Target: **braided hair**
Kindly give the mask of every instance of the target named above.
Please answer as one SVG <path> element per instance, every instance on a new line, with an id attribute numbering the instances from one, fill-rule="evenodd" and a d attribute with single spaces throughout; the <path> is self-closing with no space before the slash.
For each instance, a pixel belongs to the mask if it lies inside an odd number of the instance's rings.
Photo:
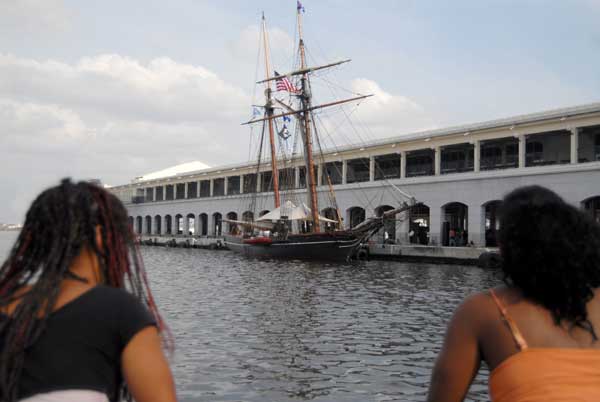
<path id="1" fill-rule="evenodd" d="M 520 289 L 525 297 L 541 305 L 551 312 L 554 322 L 558 325 L 562 322 L 584 329 L 590 333 L 595 342 L 598 338 L 592 324 L 589 320 L 586 305 L 594 296 L 594 289 L 600 287 L 600 226 L 582 211 L 567 203 L 554 192 L 539 186 L 526 186 L 514 190 L 505 197 L 500 212 L 501 227 L 499 233 L 499 242 L 505 282 Z"/>
<path id="2" fill-rule="evenodd" d="M 135 237 L 129 225 L 126 209 L 116 196 L 97 186 L 87 182 L 74 183 L 65 178 L 58 186 L 45 190 L 35 200 L 27 213 L 25 223 L 7 259 L 0 268 L 0 312 L 17 300 L 21 299 L 10 318 L 0 323 L 0 339 L 4 340 L 0 347 L 0 402 L 14 402 L 18 394 L 18 384 L 22 371 L 25 348 L 35 342 L 44 330 L 47 318 L 55 306 L 61 282 L 66 278 L 84 280 L 75 276 L 69 269 L 74 259 L 86 248 L 96 255 L 99 262 L 102 283 L 116 288 L 126 288 L 148 307 L 156 320 L 159 331 L 169 346 L 170 338 L 169 331 L 159 313 L 151 293 L 139 251 L 135 242 Z M 119 392 L 130 400 L 123 383 Z M 101 236 L 101 245 L 97 241 L 98 231 Z"/>

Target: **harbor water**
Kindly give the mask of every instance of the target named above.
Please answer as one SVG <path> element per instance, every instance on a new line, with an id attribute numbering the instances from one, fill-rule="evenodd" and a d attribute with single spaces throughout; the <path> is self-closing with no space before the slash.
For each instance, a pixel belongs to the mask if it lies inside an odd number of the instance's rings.
<path id="1" fill-rule="evenodd" d="M 176 349 L 171 359 L 180 401 L 424 401 L 433 363 L 440 348 L 447 323 L 455 307 L 467 294 L 495 286 L 499 281 L 496 274 L 472 266 L 438 265 L 377 261 L 342 264 L 248 260 L 229 251 L 151 247 L 141 247 L 155 297 L 175 337 Z M 469 392 L 468 401 L 487 401 L 487 371 L 483 367 Z M 0 256 L 4 257 L 17 234 L 12 232 L 0 232 Z"/>

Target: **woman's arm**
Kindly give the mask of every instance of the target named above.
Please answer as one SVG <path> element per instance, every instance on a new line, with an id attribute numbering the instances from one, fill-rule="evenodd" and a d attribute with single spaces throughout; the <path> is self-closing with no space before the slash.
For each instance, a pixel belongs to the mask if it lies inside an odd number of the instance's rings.
<path id="1" fill-rule="evenodd" d="M 129 341 L 122 354 L 122 368 L 125 380 L 132 395 L 137 402 L 176 402 L 175 384 L 167 361 L 162 350 L 160 337 L 155 326 L 149 326 L 139 332 Z"/>
<path id="2" fill-rule="evenodd" d="M 458 307 L 449 323 L 443 346 L 439 354 L 433 370 L 428 395 L 427 402 L 457 402 L 463 400 L 473 379 L 479 370 L 481 359 L 478 342 L 478 335 L 481 315 L 479 308 L 481 304 L 483 295 L 479 294 L 469 297 Z"/>

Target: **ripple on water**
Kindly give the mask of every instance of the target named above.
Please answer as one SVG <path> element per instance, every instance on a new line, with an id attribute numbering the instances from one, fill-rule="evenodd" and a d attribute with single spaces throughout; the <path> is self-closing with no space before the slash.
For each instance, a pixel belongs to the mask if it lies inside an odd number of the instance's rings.
<path id="1" fill-rule="evenodd" d="M 288 262 L 245 259 L 231 252 L 143 247 L 142 251 L 156 297 L 177 341 L 172 363 L 181 401 L 276 401 L 295 400 L 332 401 L 424 401 L 432 365 L 440 346 L 447 322 L 454 308 L 469 293 L 494 286 L 497 281 L 491 273 L 472 267 L 431 265 L 376 261 L 340 265 L 294 261 Z M 487 401 L 486 373 L 477 377 L 468 397 L 469 401 Z"/>

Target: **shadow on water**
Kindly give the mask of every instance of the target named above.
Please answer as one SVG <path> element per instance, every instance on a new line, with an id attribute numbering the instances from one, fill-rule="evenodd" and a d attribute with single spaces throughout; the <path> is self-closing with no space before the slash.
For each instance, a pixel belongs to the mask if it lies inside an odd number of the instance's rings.
<path id="1" fill-rule="evenodd" d="M 432 365 L 440 346 L 447 322 L 456 306 L 467 294 L 494 286 L 498 281 L 493 273 L 470 267 L 375 261 L 339 264 L 292 261 L 246 259 L 232 252 L 189 249 L 171 249 L 147 247 L 142 249 L 155 294 L 176 338 L 176 352 L 172 361 L 181 401 L 273 401 L 296 400 L 331 401 L 424 401 Z M 483 372 L 472 386 L 468 401 L 487 401 L 487 388 Z"/>

